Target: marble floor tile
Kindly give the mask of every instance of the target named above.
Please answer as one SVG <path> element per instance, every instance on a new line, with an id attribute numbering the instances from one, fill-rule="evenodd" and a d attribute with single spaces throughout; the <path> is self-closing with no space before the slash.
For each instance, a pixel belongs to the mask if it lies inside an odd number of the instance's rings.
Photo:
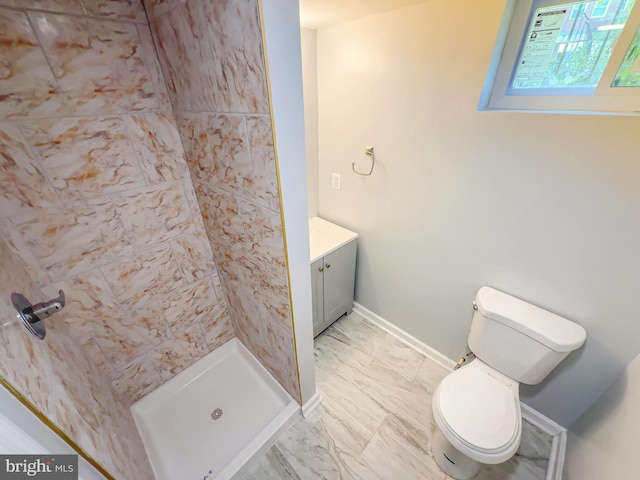
<path id="1" fill-rule="evenodd" d="M 443 480 L 447 477 L 437 466 L 431 456 L 430 449 L 430 432 L 422 427 L 390 414 L 373 437 L 362 454 L 362 460 L 376 471 L 381 478 L 388 479 Z"/>
<path id="2" fill-rule="evenodd" d="M 316 382 L 324 403 L 306 419 L 301 419 L 291 426 L 266 453 L 260 457 L 240 480 L 311 479 L 418 480 L 451 480 L 438 467 L 431 453 L 431 438 L 435 425 L 431 411 L 431 397 L 437 385 L 448 372 L 446 368 L 427 358 L 356 314 L 341 318 L 315 340 Z M 474 480 L 545 480 L 553 438 L 524 420 L 521 446 L 515 456 L 504 464 L 484 466 Z"/>

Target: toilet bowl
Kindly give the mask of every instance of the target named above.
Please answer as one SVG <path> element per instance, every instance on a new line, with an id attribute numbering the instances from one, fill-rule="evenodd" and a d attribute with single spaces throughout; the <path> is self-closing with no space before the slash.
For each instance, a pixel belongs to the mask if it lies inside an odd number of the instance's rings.
<path id="1" fill-rule="evenodd" d="M 492 288 L 483 286 L 476 295 L 468 345 L 477 358 L 448 375 L 440 382 L 433 395 L 432 408 L 436 426 L 431 447 L 436 462 L 445 473 L 458 480 L 467 480 L 475 476 L 483 464 L 498 464 L 509 460 L 519 448 L 522 430 L 522 422 L 519 395 L 519 383 L 538 384 L 572 351 L 583 345 L 587 332 L 580 326 L 566 319 Z"/>
<path id="2" fill-rule="evenodd" d="M 451 476 L 460 480 L 472 478 L 484 464 L 496 464 L 505 462 L 514 455 L 520 444 L 522 425 L 518 383 L 485 364 L 481 360 L 475 359 L 470 364 L 455 371 L 441 382 L 434 393 L 432 403 L 434 417 L 437 427 L 437 441 L 432 442 L 432 452 L 436 461 L 442 470 Z"/>

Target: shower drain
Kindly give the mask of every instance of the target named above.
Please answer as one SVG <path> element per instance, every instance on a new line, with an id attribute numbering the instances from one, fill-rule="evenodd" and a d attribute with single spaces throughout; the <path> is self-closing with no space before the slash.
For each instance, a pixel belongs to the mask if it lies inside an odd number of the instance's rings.
<path id="1" fill-rule="evenodd" d="M 214 421 L 219 419 L 221 418 L 223 414 L 223 410 L 221 408 L 217 408 L 213 410 L 211 414 L 211 417 Z"/>

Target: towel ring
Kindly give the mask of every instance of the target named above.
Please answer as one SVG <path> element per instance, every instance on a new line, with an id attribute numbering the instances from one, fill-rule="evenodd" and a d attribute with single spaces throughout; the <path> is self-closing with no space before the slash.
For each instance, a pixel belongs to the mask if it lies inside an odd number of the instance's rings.
<path id="1" fill-rule="evenodd" d="M 363 176 L 369 176 L 372 174 L 374 167 L 375 160 L 374 153 L 374 147 L 372 146 L 366 146 L 364 151 L 365 155 L 371 158 L 371 167 L 369 172 L 368 173 L 364 173 L 358 172 L 355 168 L 355 163 L 352 163 L 352 171 L 357 174 Z"/>

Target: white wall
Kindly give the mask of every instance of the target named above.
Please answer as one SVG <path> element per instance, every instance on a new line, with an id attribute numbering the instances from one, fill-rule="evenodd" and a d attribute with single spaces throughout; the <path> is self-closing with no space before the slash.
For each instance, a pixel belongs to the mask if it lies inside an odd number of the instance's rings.
<path id="1" fill-rule="evenodd" d="M 638 433 L 640 429 L 640 417 L 637 412 L 640 401 L 640 355 L 627 368 L 624 373 L 605 394 L 575 425 L 574 432 L 569 434 L 565 464 L 565 480 L 576 480 L 630 479 L 638 477 L 638 466 L 634 459 L 638 448 Z"/>
<path id="2" fill-rule="evenodd" d="M 301 28 L 300 32 L 301 36 L 302 69 L 306 144 L 308 205 L 308 217 L 312 218 L 318 215 L 318 204 L 319 200 L 318 191 L 319 184 L 318 177 L 318 98 L 317 75 L 317 30 Z"/>
<path id="3" fill-rule="evenodd" d="M 311 285 L 309 262 L 310 258 L 308 218 L 305 152 L 304 119 L 298 0 L 269 0 L 260 4 L 265 42 L 273 125 L 279 182 L 282 200 L 283 220 L 285 231 L 285 242 L 294 325 L 294 336 L 302 401 L 303 406 L 314 399 L 316 392 L 315 379 Z"/>
<path id="4" fill-rule="evenodd" d="M 640 118 L 480 112 L 476 109 L 506 0 L 432 0 L 425 3 L 318 30 L 320 198 L 320 216 L 360 233 L 356 291 L 356 301 L 454 359 L 465 351 L 473 298 L 479 286 L 490 285 L 584 325 L 589 335 L 585 349 L 570 356 L 541 386 L 523 389 L 523 401 L 567 427 L 595 401 L 640 350 L 640 324 L 637 320 L 637 300 L 640 296 L 640 164 L 637 139 Z M 351 174 L 351 161 L 363 169 L 368 165 L 363 153 L 365 145 L 375 146 L 376 166 L 371 178 Z M 342 173 L 342 191 L 330 189 L 331 172 Z"/>

